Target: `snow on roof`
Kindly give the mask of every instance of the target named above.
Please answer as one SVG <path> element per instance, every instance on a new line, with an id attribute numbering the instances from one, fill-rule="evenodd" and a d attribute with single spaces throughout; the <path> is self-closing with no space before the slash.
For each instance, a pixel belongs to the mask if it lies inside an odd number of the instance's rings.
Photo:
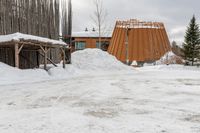
<path id="1" fill-rule="evenodd" d="M 35 36 L 26 34 L 18 33 L 17 31 L 17 33 L 5 35 L 0 35 L 0 43 L 12 41 L 28 40 L 43 42 L 57 45 L 67 45 L 66 43 L 62 41 L 54 40 L 47 38 Z"/>
<path id="2" fill-rule="evenodd" d="M 99 37 L 99 36 L 98 32 L 94 31 L 84 31 L 80 32 L 74 32 L 72 33 L 72 37 L 93 37 L 94 38 Z M 110 31 L 106 32 L 101 36 L 104 37 L 111 37 L 112 36 L 112 32 Z"/>

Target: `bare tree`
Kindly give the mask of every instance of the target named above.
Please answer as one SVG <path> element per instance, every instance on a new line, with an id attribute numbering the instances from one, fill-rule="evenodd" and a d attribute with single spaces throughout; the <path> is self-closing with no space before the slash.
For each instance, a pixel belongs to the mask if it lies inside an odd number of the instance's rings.
<path id="1" fill-rule="evenodd" d="M 0 35 L 3 35 L 18 32 L 39 36 L 46 37 L 53 39 L 58 39 L 59 37 L 60 29 L 59 25 L 62 23 L 59 22 L 63 20 L 67 20 L 61 24 L 67 34 L 71 34 L 71 22 L 71 0 L 0 0 Z M 62 20 L 60 18 L 60 8 L 62 8 L 62 11 L 66 13 L 65 14 L 62 18 Z M 59 6 L 63 3 L 65 3 L 65 6 Z M 68 1 L 69 3 L 66 2 Z"/>
<path id="2" fill-rule="evenodd" d="M 93 22 L 94 23 L 96 28 L 98 32 L 99 44 L 101 47 L 101 39 L 103 34 L 105 34 L 106 25 L 106 21 L 107 15 L 108 15 L 106 10 L 103 5 L 103 0 L 93 0 L 94 5 L 95 9 L 93 14 L 91 18 L 92 18 Z"/>
<path id="3" fill-rule="evenodd" d="M 61 6 L 62 4 L 61 10 L 62 8 L 61 13 L 61 27 L 62 31 L 60 32 L 62 32 L 62 36 L 65 41 L 67 41 L 67 43 L 70 43 L 71 34 L 72 24 L 72 9 L 71 0 L 65 1 L 67 0 L 62 0 Z"/>

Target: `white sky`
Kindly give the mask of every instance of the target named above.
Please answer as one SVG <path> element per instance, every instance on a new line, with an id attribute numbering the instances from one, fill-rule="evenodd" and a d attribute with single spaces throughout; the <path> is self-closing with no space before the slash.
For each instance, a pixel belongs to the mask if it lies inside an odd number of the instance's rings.
<path id="1" fill-rule="evenodd" d="M 118 20 L 123 20 L 132 19 L 136 18 L 145 21 L 159 21 L 164 22 L 166 28 L 171 41 L 174 40 L 179 42 L 182 41 L 184 36 L 186 27 L 191 19 L 194 13 L 199 21 L 200 16 L 200 12 L 199 8 L 200 2 L 199 0 L 103 0 L 104 4 L 104 6 L 106 9 L 108 13 L 107 23 L 110 25 L 114 26 L 117 19 Z M 82 31 L 87 27 L 92 30 L 93 25 L 92 23 L 91 16 L 93 13 L 94 9 L 93 0 L 72 0 L 73 8 L 73 31 L 77 32 L 78 31 Z"/>

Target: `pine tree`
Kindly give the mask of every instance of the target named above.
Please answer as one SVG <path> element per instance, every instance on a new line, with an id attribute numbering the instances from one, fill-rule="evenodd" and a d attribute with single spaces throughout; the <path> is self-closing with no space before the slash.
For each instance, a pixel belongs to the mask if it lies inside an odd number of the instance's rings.
<path id="1" fill-rule="evenodd" d="M 199 26 L 196 22 L 196 19 L 194 15 L 190 22 L 188 27 L 187 28 L 185 38 L 184 45 L 183 43 L 184 52 L 186 63 L 186 64 L 191 65 L 193 66 L 195 62 L 196 62 L 199 55 L 200 38 L 200 33 Z"/>

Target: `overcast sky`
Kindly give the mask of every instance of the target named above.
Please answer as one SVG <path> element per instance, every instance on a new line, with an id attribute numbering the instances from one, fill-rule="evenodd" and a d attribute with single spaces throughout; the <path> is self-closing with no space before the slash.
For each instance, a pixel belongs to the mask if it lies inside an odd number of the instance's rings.
<path id="1" fill-rule="evenodd" d="M 185 32 L 186 28 L 191 18 L 194 13 L 197 19 L 198 20 L 196 21 L 200 23 L 200 0 L 103 0 L 104 6 L 108 13 L 107 23 L 110 25 L 114 26 L 117 19 L 118 20 L 136 19 L 135 18 L 145 21 L 157 21 L 164 22 L 166 28 L 171 41 L 172 40 L 179 41 L 183 41 L 183 39 Z M 73 8 L 73 31 L 77 32 L 78 31 L 83 31 L 87 27 L 91 30 L 93 26 L 92 22 L 91 17 L 94 11 L 94 7 L 93 0 L 72 0 Z"/>

